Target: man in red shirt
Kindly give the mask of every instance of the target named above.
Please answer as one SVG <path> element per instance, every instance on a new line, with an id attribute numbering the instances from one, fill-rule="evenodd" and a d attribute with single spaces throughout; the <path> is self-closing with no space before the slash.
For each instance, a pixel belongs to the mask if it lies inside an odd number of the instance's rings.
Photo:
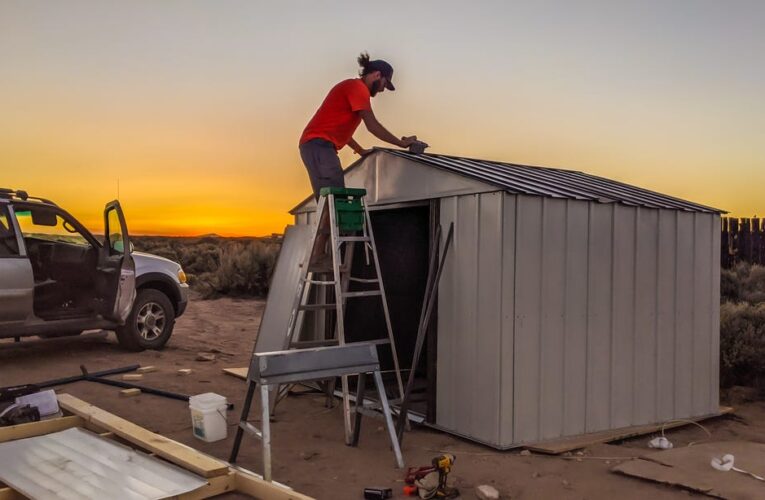
<path id="1" fill-rule="evenodd" d="M 332 88 L 317 111 L 304 130 L 299 143 L 301 157 L 308 172 L 317 201 L 321 187 L 344 187 L 343 171 L 337 151 L 347 145 L 360 155 L 364 155 L 372 151 L 361 146 L 351 137 L 362 120 L 369 132 L 381 140 L 402 148 L 407 148 L 417 140 L 416 136 L 404 137 L 400 139 L 387 130 L 376 118 L 371 108 L 370 98 L 386 90 L 395 91 L 392 81 L 393 71 L 391 65 L 382 60 L 370 60 L 368 54 L 362 53 L 357 60 L 361 67 L 358 78 L 344 80 Z M 327 236 L 321 231 L 315 245 L 322 253 L 326 243 Z M 326 267 L 329 255 L 321 255 L 313 262 L 320 267 Z M 328 228 L 329 222 L 327 217 L 323 217 L 321 221 L 322 230 Z"/>

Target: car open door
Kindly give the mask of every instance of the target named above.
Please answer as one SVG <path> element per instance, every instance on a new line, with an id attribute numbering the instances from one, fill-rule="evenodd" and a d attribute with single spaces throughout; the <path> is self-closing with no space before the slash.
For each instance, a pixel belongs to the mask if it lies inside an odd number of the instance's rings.
<path id="1" fill-rule="evenodd" d="M 136 281 L 135 264 L 131 254 L 132 250 L 124 215 L 119 202 L 115 200 L 107 204 L 104 212 L 105 228 L 104 244 L 100 258 L 100 270 L 104 278 L 104 298 L 103 307 L 101 312 L 103 317 L 123 324 L 130 313 L 136 296 Z"/>

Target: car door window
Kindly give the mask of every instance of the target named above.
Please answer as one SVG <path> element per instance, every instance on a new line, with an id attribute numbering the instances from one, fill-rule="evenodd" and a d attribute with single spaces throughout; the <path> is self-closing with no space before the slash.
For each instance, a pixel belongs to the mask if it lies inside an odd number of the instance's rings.
<path id="1" fill-rule="evenodd" d="M 19 250 L 17 237 L 6 206 L 0 206 L 0 258 L 5 257 L 13 257 L 19 255 Z"/>
<path id="2" fill-rule="evenodd" d="M 16 211 L 16 215 L 22 235 L 25 239 L 30 238 L 41 240 L 85 246 L 90 246 L 90 244 L 80 231 L 55 210 L 45 207 L 34 208 Z"/>

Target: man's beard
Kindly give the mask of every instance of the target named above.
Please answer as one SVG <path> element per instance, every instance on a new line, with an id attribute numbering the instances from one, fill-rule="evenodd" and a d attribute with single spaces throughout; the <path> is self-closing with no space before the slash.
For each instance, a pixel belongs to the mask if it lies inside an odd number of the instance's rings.
<path id="1" fill-rule="evenodd" d="M 371 97 L 375 97 L 377 93 L 381 90 L 382 90 L 383 86 L 381 82 L 381 80 L 376 80 L 378 81 L 373 82 L 372 88 L 370 89 L 370 93 Z"/>

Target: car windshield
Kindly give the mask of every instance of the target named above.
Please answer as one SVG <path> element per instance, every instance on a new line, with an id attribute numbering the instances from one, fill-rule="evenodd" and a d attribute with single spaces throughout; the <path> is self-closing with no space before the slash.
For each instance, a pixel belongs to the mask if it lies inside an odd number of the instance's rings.
<path id="1" fill-rule="evenodd" d="M 45 207 L 16 211 L 16 215 L 23 237 L 49 241 L 67 243 L 86 246 L 90 245 L 87 239 L 68 221 L 55 211 Z"/>

